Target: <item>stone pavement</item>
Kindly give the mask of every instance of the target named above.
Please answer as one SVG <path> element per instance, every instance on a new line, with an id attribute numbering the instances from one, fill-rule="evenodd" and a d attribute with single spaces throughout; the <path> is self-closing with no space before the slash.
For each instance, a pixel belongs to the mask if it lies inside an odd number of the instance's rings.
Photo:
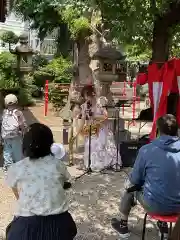
<path id="1" fill-rule="evenodd" d="M 78 234 L 75 240 L 115 240 L 119 239 L 116 233 L 111 229 L 110 222 L 111 218 L 117 215 L 119 202 L 122 195 L 124 182 L 127 178 L 127 174 L 124 170 L 118 173 L 110 172 L 107 174 L 94 173 L 90 175 L 86 175 L 78 180 L 74 182 L 72 189 L 67 193 L 70 203 L 70 210 L 77 224 L 78 230 Z M 0 205 L 1 209 L 0 216 L 0 239 L 4 234 L 6 225 L 11 221 L 13 215 L 13 208 L 15 203 L 13 195 L 10 189 L 7 188 L 4 182 L 4 177 L 2 172 L 0 169 L 0 189 L 1 193 L 0 200 Z M 62 121 L 59 117 L 54 117 L 52 112 L 49 112 L 48 118 L 43 116 L 43 107 L 41 103 L 34 107 L 24 111 L 29 122 L 33 122 L 38 121 L 48 125 L 52 130 L 55 136 L 55 140 L 59 142 L 62 141 Z M 132 212 L 130 219 L 130 228 L 132 232 L 130 239 L 135 240 L 141 239 L 140 235 L 141 235 L 142 226 L 143 210 L 137 205 Z M 158 239 L 155 222 L 149 222 L 148 225 L 147 240 Z M 67 168 L 73 177 L 79 176 L 83 172 L 79 170 L 78 171 L 74 165 L 73 167 Z M 78 152 L 74 155 L 79 162 L 83 157 L 83 153 Z M 135 132 L 137 133 L 137 125 L 133 127 Z M 145 133 L 149 133 L 147 129 Z"/>

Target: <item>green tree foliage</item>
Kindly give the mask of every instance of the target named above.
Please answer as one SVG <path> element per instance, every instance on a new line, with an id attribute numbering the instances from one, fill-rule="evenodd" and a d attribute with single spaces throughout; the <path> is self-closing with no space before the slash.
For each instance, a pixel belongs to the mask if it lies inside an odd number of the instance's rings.
<path id="1" fill-rule="evenodd" d="M 154 60 L 164 60 L 168 57 L 171 46 L 175 53 L 179 39 L 177 27 L 179 26 L 180 20 L 180 0 L 123 0 L 97 0 L 93 1 L 91 0 L 87 1 L 57 0 L 52 1 L 48 0 L 43 1 L 37 0 L 17 0 L 15 8 L 16 8 L 17 12 L 22 13 L 26 20 L 27 19 L 33 21 L 33 27 L 39 29 L 40 33 L 44 33 L 58 26 L 59 23 L 66 22 L 73 37 L 76 37 L 82 29 L 87 30 L 91 29 L 89 18 L 90 13 L 94 11 L 100 11 L 102 18 L 102 22 L 105 29 L 110 29 L 112 38 L 118 39 L 118 42 L 129 46 L 137 46 L 141 51 L 141 53 L 148 52 L 151 48 L 153 52 L 152 56 Z"/>
<path id="2" fill-rule="evenodd" d="M 28 106 L 32 104 L 33 103 L 30 89 L 28 85 L 27 86 L 26 88 L 22 88 L 18 77 L 14 68 L 13 69 L 14 64 L 15 66 L 16 60 L 15 56 L 8 52 L 4 52 L 0 54 L 0 91 L 4 97 L 7 94 L 12 93 L 16 94 L 18 97 L 20 105 L 24 106 Z"/>
<path id="3" fill-rule="evenodd" d="M 8 89 L 16 91 L 19 89 L 19 82 L 15 72 L 13 68 L 14 62 L 15 64 L 15 59 L 13 55 L 7 52 L 4 52 L 0 54 L 0 89 L 3 90 L 8 90 Z"/>
<path id="4" fill-rule="evenodd" d="M 46 67 L 47 72 L 51 73 L 52 74 L 54 78 L 54 82 L 57 83 L 70 83 L 72 78 L 71 67 L 72 69 L 72 62 L 67 59 L 62 58 L 64 57 L 60 57 L 52 60 Z"/>
<path id="5" fill-rule="evenodd" d="M 39 54 L 38 54 L 34 56 L 33 57 L 32 62 L 33 60 L 33 66 L 34 70 L 37 70 L 38 68 L 46 66 L 48 63 L 48 61 L 46 57 Z"/>
<path id="6" fill-rule="evenodd" d="M 17 44 L 17 43 L 19 39 L 19 38 L 14 32 L 10 31 L 3 31 L 5 32 L 1 33 L 0 38 L 1 39 L 3 44 L 9 44 L 9 48 L 12 44 Z"/>
<path id="7" fill-rule="evenodd" d="M 53 0 L 55 1 L 47 0 L 42 1 L 40 0 L 17 0 L 14 8 L 17 14 L 23 15 L 24 20 L 28 20 L 32 23 L 31 27 L 38 30 L 40 38 L 43 39 L 47 33 L 51 32 L 62 24 L 67 23 L 73 38 L 80 34 L 81 30 L 89 30 L 89 23 L 87 18 L 82 16 L 83 11 L 87 10 L 87 5 L 80 1 L 79 2 L 69 1 Z"/>
<path id="8" fill-rule="evenodd" d="M 159 55 L 164 55 L 162 58 L 166 58 L 169 52 L 169 47 L 175 46 L 177 41 L 179 42 L 179 38 L 177 34 L 177 27 L 180 22 L 180 17 L 179 13 L 180 9 L 180 1 L 176 0 L 169 0 L 171 1 L 163 0 L 130 0 L 126 1 L 122 0 L 115 1 L 109 0 L 98 0 L 98 6 L 100 7 L 105 24 L 110 29 L 113 36 L 117 37 L 118 32 L 118 38 L 121 43 L 132 44 L 138 46 L 141 50 L 141 52 L 146 51 L 149 49 L 153 49 L 153 53 L 152 57 L 157 60 L 161 57 Z"/>
<path id="9" fill-rule="evenodd" d="M 31 27 L 34 29 L 38 30 L 39 34 L 39 36 L 42 40 L 46 35 L 47 33 L 52 31 L 59 26 L 62 22 L 61 14 L 59 13 L 58 9 L 54 6 L 50 0 L 42 0 L 44 1 L 38 0 L 17 0 L 15 6 L 14 4 L 14 9 L 18 15 L 23 16 L 24 20 L 28 20 L 32 23 Z"/>
<path id="10" fill-rule="evenodd" d="M 66 97 L 68 94 L 68 87 L 64 88 L 65 92 L 59 87 L 62 84 L 66 85 L 65 86 L 70 84 L 72 77 L 72 64 L 70 60 L 66 59 L 61 56 L 62 57 L 55 58 L 45 66 L 44 67 L 40 67 L 34 74 L 34 79 L 33 84 L 34 84 L 39 87 L 44 87 L 45 81 L 49 80 L 50 84 L 49 89 L 49 97 L 55 109 L 56 110 L 60 109 L 64 105 L 66 101 Z"/>
<path id="11" fill-rule="evenodd" d="M 70 83 L 72 78 L 72 64 L 70 60 L 66 59 L 65 60 L 62 56 L 52 60 L 52 61 L 45 66 L 44 67 L 40 67 L 34 74 L 35 84 L 40 87 L 43 87 L 45 83 L 45 80 L 49 80 L 54 82 L 55 83 Z"/>

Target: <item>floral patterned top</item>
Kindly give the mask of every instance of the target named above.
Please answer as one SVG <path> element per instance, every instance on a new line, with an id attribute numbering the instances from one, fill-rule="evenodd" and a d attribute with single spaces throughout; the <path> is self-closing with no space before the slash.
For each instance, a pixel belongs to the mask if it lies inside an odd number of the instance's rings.
<path id="1" fill-rule="evenodd" d="M 7 172 L 7 176 L 6 181 L 8 185 L 12 188 L 17 188 L 19 194 L 19 198 L 17 201 L 17 209 L 15 213 L 16 216 L 28 216 L 39 215 L 44 216 L 58 214 L 62 213 L 68 210 L 68 204 L 63 186 L 65 181 L 67 181 L 70 179 L 70 175 L 66 167 L 63 162 L 51 155 L 32 161 L 28 157 L 12 165 Z"/>

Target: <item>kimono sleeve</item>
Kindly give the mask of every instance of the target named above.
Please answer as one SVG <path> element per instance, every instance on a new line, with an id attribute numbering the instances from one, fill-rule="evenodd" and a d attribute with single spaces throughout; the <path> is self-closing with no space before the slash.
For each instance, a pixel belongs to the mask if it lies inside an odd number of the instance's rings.
<path id="1" fill-rule="evenodd" d="M 18 178 L 19 173 L 18 175 L 18 169 L 17 169 L 15 164 L 11 164 L 13 165 L 9 167 L 6 178 L 5 179 L 5 183 L 11 188 L 17 188 Z"/>

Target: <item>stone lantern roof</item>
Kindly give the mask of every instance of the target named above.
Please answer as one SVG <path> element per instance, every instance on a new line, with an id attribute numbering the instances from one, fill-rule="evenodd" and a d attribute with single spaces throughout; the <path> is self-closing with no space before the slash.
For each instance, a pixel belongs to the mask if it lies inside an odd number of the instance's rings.
<path id="1" fill-rule="evenodd" d="M 125 60 L 126 56 L 125 57 L 124 53 L 119 50 L 117 50 L 115 46 L 109 45 L 101 47 L 97 52 L 96 51 L 92 58 L 94 60 L 110 60 L 114 61 L 121 60 Z"/>
<path id="2" fill-rule="evenodd" d="M 33 55 L 34 53 L 33 49 L 28 45 L 28 35 L 25 33 L 21 34 L 19 37 L 19 41 L 20 45 L 16 46 L 14 50 L 10 51 L 14 54 L 18 54 L 16 55 L 22 54 L 26 54 L 26 55 L 28 54 Z"/>

